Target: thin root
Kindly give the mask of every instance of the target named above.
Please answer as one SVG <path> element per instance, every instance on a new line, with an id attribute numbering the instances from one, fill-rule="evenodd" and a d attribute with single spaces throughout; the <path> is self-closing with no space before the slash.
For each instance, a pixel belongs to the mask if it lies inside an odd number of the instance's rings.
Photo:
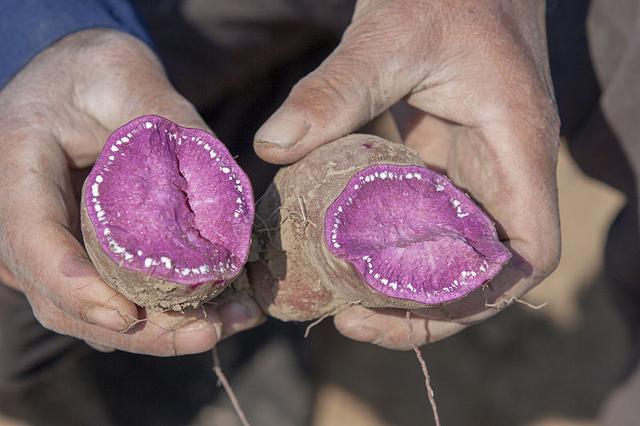
<path id="1" fill-rule="evenodd" d="M 516 297 L 509 297 L 511 298 L 501 300 L 501 301 L 494 303 L 488 303 L 485 298 L 485 306 L 491 308 L 495 309 L 499 311 L 502 310 L 510 305 L 514 302 L 516 302 L 535 310 L 539 310 L 545 307 L 549 303 L 547 302 L 537 305 L 531 303 Z"/>
<path id="2" fill-rule="evenodd" d="M 236 413 L 238 416 L 243 426 L 250 426 L 250 425 L 243 411 L 233 390 L 224 373 L 221 368 L 220 361 L 218 353 L 217 348 L 214 347 L 212 351 L 213 363 L 212 371 L 216 374 L 219 381 L 222 385 L 230 400 Z"/>
<path id="3" fill-rule="evenodd" d="M 306 327 L 305 333 L 304 334 L 304 338 L 306 338 L 309 336 L 311 329 L 319 324 L 327 318 L 331 316 L 333 314 L 331 313 L 327 313 L 322 316 L 318 319 L 314 321 Z"/>
<path id="4" fill-rule="evenodd" d="M 416 355 L 417 359 L 421 366 L 422 371 L 425 378 L 425 384 L 429 401 L 431 406 L 436 426 L 441 426 L 437 405 L 435 401 L 435 394 L 431 385 L 429 372 L 421 350 L 413 341 L 413 326 L 410 320 L 411 312 L 407 310 L 406 315 L 407 323 L 409 328 L 408 337 L 409 342 Z"/>
<path id="5" fill-rule="evenodd" d="M 308 218 L 304 197 L 298 195 L 297 198 L 298 203 L 299 211 L 289 211 L 287 208 L 287 214 L 281 222 L 280 225 L 281 226 L 289 219 L 296 220 L 303 223 L 297 224 L 299 223 L 294 224 L 297 231 L 301 236 L 305 235 L 307 228 L 310 225 L 315 228 L 317 228 L 316 224 Z"/>
<path id="6" fill-rule="evenodd" d="M 136 318 L 127 313 L 119 312 L 122 315 L 124 315 L 134 320 L 125 330 L 121 331 L 121 334 L 124 334 L 130 331 L 134 327 L 139 324 L 144 322 L 148 322 L 166 331 L 170 331 L 169 330 L 156 323 L 152 322 L 151 319 L 162 314 L 170 310 L 166 309 L 155 313 L 147 318 L 139 319 Z"/>
<path id="7" fill-rule="evenodd" d="M 309 336 L 311 329 L 320 324 L 322 321 L 331 316 L 337 315 L 339 313 L 350 306 L 360 304 L 362 300 L 355 301 L 349 302 L 334 310 L 322 316 L 307 326 L 304 334 L 304 338 L 307 338 Z"/>

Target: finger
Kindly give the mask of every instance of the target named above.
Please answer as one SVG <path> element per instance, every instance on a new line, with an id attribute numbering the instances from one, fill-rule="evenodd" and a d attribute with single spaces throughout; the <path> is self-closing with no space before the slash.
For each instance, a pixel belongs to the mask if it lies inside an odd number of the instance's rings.
<path id="1" fill-rule="evenodd" d="M 266 320 L 264 313 L 251 297 L 244 293 L 239 293 L 236 295 L 232 296 L 230 301 L 222 305 L 218 311 L 222 322 L 222 338 L 227 338 L 239 332 L 253 328 L 262 323 Z"/>
<path id="2" fill-rule="evenodd" d="M 254 139 L 255 150 L 260 157 L 272 163 L 284 164 L 296 161 L 318 146 L 341 137 L 358 129 L 398 101 L 421 81 L 420 73 L 425 71 L 423 62 L 424 52 L 417 56 L 418 46 L 424 47 L 424 41 L 414 40 L 418 32 L 402 30 L 402 25 L 398 25 L 403 16 L 381 8 L 364 15 L 363 19 L 357 20 L 347 29 L 339 46 L 318 68 L 295 85 L 285 102 L 257 132 Z M 402 52 L 398 52 L 398 44 L 403 46 Z"/>
<path id="3" fill-rule="evenodd" d="M 107 353 L 114 352 L 116 348 L 113 348 L 101 345 L 97 343 L 92 342 L 88 340 L 84 342 L 87 344 L 87 345 L 100 352 Z"/>
<path id="4" fill-rule="evenodd" d="M 4 284 L 13 289 L 19 291 L 20 287 L 14 275 L 4 263 L 0 260 L 0 283 Z"/>
<path id="5" fill-rule="evenodd" d="M 341 334 L 354 340 L 373 344 L 390 349 L 401 350 L 410 350 L 414 346 L 419 346 L 437 341 L 454 334 L 466 327 L 455 322 L 436 320 L 413 316 L 407 321 L 406 311 L 393 309 L 375 310 L 357 306 L 353 306 L 339 313 L 334 319 L 335 326 Z"/>
<path id="6" fill-rule="evenodd" d="M 46 328 L 58 333 L 68 335 L 82 339 L 102 349 L 109 348 L 130 352 L 158 356 L 173 356 L 200 353 L 211 349 L 218 342 L 221 331 L 221 320 L 214 307 L 210 306 L 185 313 L 169 312 L 141 312 L 141 319 L 132 323 L 129 329 L 119 332 L 96 326 L 69 316 L 46 298 L 37 292 L 29 292 L 27 296 L 37 319 Z"/>
<path id="7" fill-rule="evenodd" d="M 394 117 L 390 111 L 386 111 L 375 118 L 360 129 L 358 129 L 358 133 L 362 133 L 371 134 L 396 143 L 402 143 L 402 138 L 398 127 Z"/>
<path id="8" fill-rule="evenodd" d="M 0 173 L 0 181 L 9 185 L 3 185 L 0 194 L 6 202 L 0 209 L 0 220 L 4 226 L 0 241 L 1 254 L 8 267 L 25 292 L 34 289 L 47 297 L 57 306 L 73 318 L 114 330 L 127 329 L 129 317 L 136 318 L 137 314 L 136 306 L 103 282 L 87 257 L 83 248 L 70 232 L 72 217 L 68 203 L 73 196 L 67 181 L 65 156 L 57 144 L 39 139 L 21 141 L 27 147 L 21 155 Z"/>
<path id="9" fill-rule="evenodd" d="M 139 116 L 153 114 L 162 116 L 182 126 L 210 130 L 193 105 L 177 92 L 169 81 L 157 56 L 140 40 L 122 33 L 108 34 L 109 41 L 97 47 L 98 51 L 92 53 L 89 59 L 94 62 L 91 66 L 95 69 L 94 73 L 86 78 L 82 100 L 86 110 L 108 129 L 115 129 Z M 112 69 L 121 70 L 117 75 L 113 75 Z M 107 84 L 95 84 L 101 81 L 109 82 Z"/>

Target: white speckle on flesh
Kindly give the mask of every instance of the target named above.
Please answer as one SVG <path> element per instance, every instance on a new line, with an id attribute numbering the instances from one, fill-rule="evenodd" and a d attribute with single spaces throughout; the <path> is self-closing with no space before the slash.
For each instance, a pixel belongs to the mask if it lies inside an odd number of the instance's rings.
<path id="1" fill-rule="evenodd" d="M 95 179 L 96 182 L 98 183 L 102 183 L 103 181 L 104 180 L 102 175 L 97 175 Z"/>
<path id="2" fill-rule="evenodd" d="M 103 233 L 106 236 L 111 234 L 111 232 L 109 228 L 104 228 Z"/>
<path id="3" fill-rule="evenodd" d="M 144 266 L 147 268 L 151 267 L 151 266 L 153 262 L 154 261 L 150 258 L 145 258 L 144 262 Z"/>
<path id="4" fill-rule="evenodd" d="M 436 184 L 435 188 L 437 192 L 442 192 L 444 190 L 444 186 L 442 184 L 438 183 L 439 184 Z"/>
<path id="5" fill-rule="evenodd" d="M 210 152 L 210 156 L 211 158 L 215 158 L 217 154 L 216 153 L 215 151 L 211 150 Z"/>
<path id="6" fill-rule="evenodd" d="M 379 281 L 381 281 L 383 285 L 387 285 L 388 283 L 388 279 L 384 278 Z"/>
<path id="7" fill-rule="evenodd" d="M 114 161 L 115 160 L 115 156 L 111 155 L 107 158 L 111 161 Z"/>
<path id="8" fill-rule="evenodd" d="M 138 256 L 142 256 L 143 252 L 140 250 L 138 250 L 137 253 Z"/>
<path id="9" fill-rule="evenodd" d="M 146 122 L 145 125 L 146 128 L 149 129 L 153 127 L 153 124 L 150 122 Z"/>
<path id="10" fill-rule="evenodd" d="M 394 290 L 397 290 L 397 286 L 398 286 L 396 282 L 393 282 L 388 285 Z"/>
<path id="11" fill-rule="evenodd" d="M 113 145 L 112 144 L 111 148 L 110 148 L 112 152 L 116 152 L 120 150 L 119 149 L 117 146 Z"/>
<path id="12" fill-rule="evenodd" d="M 121 140 L 124 144 L 125 143 L 129 142 L 130 139 L 129 138 L 125 136 L 126 137 L 122 137 Z"/>
<path id="13" fill-rule="evenodd" d="M 224 173 L 226 174 L 230 173 L 230 169 L 227 167 L 222 167 L 220 170 Z"/>

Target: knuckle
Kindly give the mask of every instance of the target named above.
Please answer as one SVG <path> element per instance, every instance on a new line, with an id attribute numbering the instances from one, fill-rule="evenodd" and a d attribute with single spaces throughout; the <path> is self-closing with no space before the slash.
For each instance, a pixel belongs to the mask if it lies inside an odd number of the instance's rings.
<path id="1" fill-rule="evenodd" d="M 352 90 L 353 85 L 349 81 L 350 78 L 334 68 L 330 70 L 318 70 L 305 77 L 296 84 L 291 91 L 290 100 L 309 115 L 311 119 L 321 122 L 328 121 L 334 116 L 336 112 L 349 107 L 349 101 L 346 93 Z"/>
<path id="2" fill-rule="evenodd" d="M 46 329 L 55 332 L 61 332 L 58 322 L 53 314 L 47 309 L 43 309 L 33 304 L 32 303 L 32 308 L 33 314 L 36 320 Z"/>
<path id="3" fill-rule="evenodd" d="M 534 275 L 541 278 L 545 278 L 551 274 L 557 267 L 560 261 L 560 256 L 561 252 L 559 239 L 558 241 L 550 241 L 546 244 L 541 244 L 536 247 L 531 263 L 533 268 Z"/>

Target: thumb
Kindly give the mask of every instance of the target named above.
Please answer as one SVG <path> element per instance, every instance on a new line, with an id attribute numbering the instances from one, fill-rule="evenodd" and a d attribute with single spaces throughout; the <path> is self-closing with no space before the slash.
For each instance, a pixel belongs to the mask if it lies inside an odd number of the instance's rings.
<path id="1" fill-rule="evenodd" d="M 182 126 L 199 128 L 210 131 L 205 122 L 191 103 L 176 91 L 170 82 L 159 59 L 143 42 L 125 34 L 109 34 L 109 41 L 99 47 L 105 51 L 100 55 L 96 54 L 90 73 L 84 73 L 83 78 L 84 86 L 82 103 L 86 110 L 106 128 L 112 130 L 140 116 L 152 114 L 162 116 Z"/>
<path id="2" fill-rule="evenodd" d="M 317 147 L 355 131 L 397 102 L 419 83 L 420 67 L 416 62 L 411 51 L 398 52 L 398 39 L 407 35 L 390 27 L 388 22 L 381 23 L 374 14 L 366 14 L 362 20 L 354 22 L 346 32 L 340 45 L 317 69 L 297 83 L 283 104 L 257 132 L 254 139 L 254 147 L 258 155 L 266 161 L 278 164 L 287 164 L 298 160 Z"/>

